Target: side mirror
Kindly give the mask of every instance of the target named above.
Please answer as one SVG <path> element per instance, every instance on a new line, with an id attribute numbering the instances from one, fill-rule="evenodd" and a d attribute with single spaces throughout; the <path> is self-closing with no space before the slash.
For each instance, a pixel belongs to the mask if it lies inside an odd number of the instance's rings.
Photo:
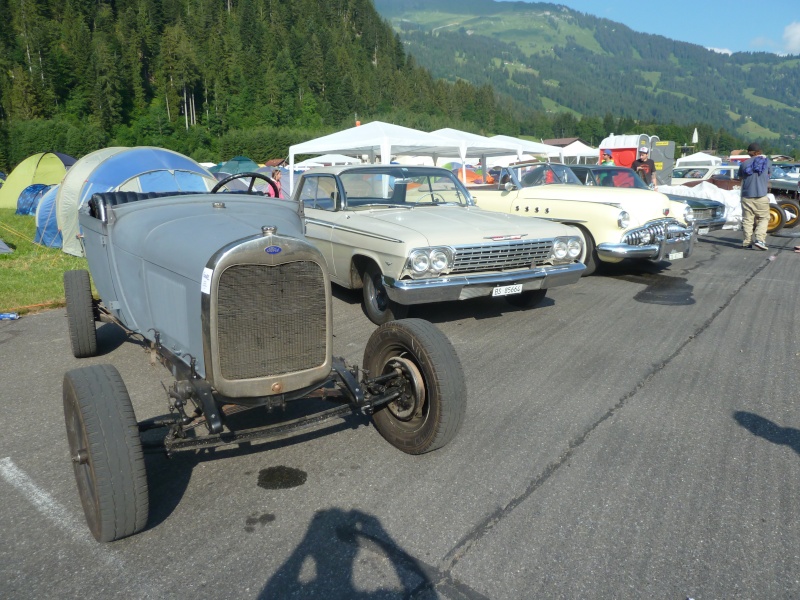
<path id="1" fill-rule="evenodd" d="M 509 181 L 505 183 L 504 188 L 507 191 L 511 191 L 515 189 L 513 182 Z"/>

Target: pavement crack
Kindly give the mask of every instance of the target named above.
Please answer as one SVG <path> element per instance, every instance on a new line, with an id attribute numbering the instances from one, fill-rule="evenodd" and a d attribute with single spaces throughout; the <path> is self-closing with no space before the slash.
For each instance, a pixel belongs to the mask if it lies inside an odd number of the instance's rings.
<path id="1" fill-rule="evenodd" d="M 773 261 L 765 260 L 733 291 L 725 302 L 721 305 L 678 346 L 675 351 L 659 364 L 655 365 L 633 388 L 626 393 L 604 414 L 577 436 L 570 441 L 565 451 L 559 458 L 552 462 L 537 476 L 533 479 L 523 492 L 514 497 L 504 506 L 499 507 L 488 515 L 468 532 L 443 558 L 437 570 L 449 576 L 457 564 L 471 549 L 476 544 L 517 507 L 531 496 L 553 475 L 572 458 L 576 451 L 586 442 L 597 428 L 620 411 L 627 403 L 659 373 L 681 354 L 688 345 L 706 330 L 731 303 L 742 290 Z"/>

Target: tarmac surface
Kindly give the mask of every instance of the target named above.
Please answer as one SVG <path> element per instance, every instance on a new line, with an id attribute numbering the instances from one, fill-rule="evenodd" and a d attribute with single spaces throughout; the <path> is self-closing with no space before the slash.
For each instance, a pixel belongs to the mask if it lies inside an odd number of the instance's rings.
<path id="1" fill-rule="evenodd" d="M 355 416 L 293 439 L 206 451 L 147 455 L 151 516 L 146 531 L 111 544 L 97 544 L 86 527 L 69 458 L 60 393 L 64 372 L 83 365 L 111 363 L 120 370 L 140 420 L 165 413 L 169 373 L 111 324 L 98 327 L 101 356 L 83 360 L 72 358 L 63 308 L 0 323 L 0 405 L 4 424 L 0 445 L 0 598 L 386 598 L 443 599 L 590 598 L 757 599 L 800 598 L 800 405 L 798 401 L 798 290 L 800 255 L 791 252 L 795 239 L 770 237 L 768 252 L 741 249 L 738 232 L 720 231 L 700 239 L 691 258 L 661 265 L 623 264 L 551 292 L 540 306 L 522 311 L 494 298 L 416 307 L 411 315 L 433 321 L 452 341 L 465 371 L 468 394 L 465 423 L 453 443 L 424 456 L 408 456 L 389 445 L 364 418 Z M 334 296 L 334 353 L 358 364 L 373 326 L 362 313 L 357 294 L 336 289 Z"/>

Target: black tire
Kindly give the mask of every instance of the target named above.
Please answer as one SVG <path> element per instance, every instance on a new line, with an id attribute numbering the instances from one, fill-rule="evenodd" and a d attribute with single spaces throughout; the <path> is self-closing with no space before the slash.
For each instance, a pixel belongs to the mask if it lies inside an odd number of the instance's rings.
<path id="1" fill-rule="evenodd" d="M 63 382 L 63 401 L 68 440 L 78 489 L 89 529 L 98 542 L 108 542 L 129 536 L 143 530 L 148 520 L 149 503 L 146 470 L 137 423 L 126 387 L 115 367 L 103 364 L 72 370 L 65 374 Z"/>
<path id="2" fill-rule="evenodd" d="M 506 301 L 512 306 L 520 308 L 527 308 L 535 306 L 541 303 L 545 298 L 547 291 L 546 289 L 535 290 L 523 291 L 523 293 L 506 296 Z"/>
<path id="3" fill-rule="evenodd" d="M 582 274 L 581 277 L 592 275 L 597 269 L 599 258 L 593 236 L 585 229 L 581 227 L 578 227 L 584 241 L 585 251 L 582 261 L 585 266 L 585 269 Z"/>
<path id="4" fill-rule="evenodd" d="M 365 313 L 372 322 L 379 325 L 406 317 L 409 311 L 409 306 L 399 304 L 389 299 L 382 281 L 382 276 L 380 271 L 375 265 L 371 264 L 365 268 L 362 278 L 363 301 Z"/>
<path id="5" fill-rule="evenodd" d="M 785 219 L 784 228 L 788 229 L 795 228 L 800 222 L 800 203 L 797 201 L 787 197 L 783 196 L 776 199 L 777 204 L 783 209 L 786 220 Z"/>
<path id="6" fill-rule="evenodd" d="M 91 357 L 97 355 L 97 342 L 94 309 L 89 273 L 85 270 L 72 270 L 65 272 L 63 278 L 70 340 L 73 354 L 77 358 Z"/>
<path id="7" fill-rule="evenodd" d="M 373 415 L 374 426 L 391 445 L 409 454 L 420 454 L 435 450 L 445 445 L 455 437 L 463 421 L 466 409 L 466 387 L 462 366 L 450 341 L 432 323 L 419 319 L 407 319 L 384 324 L 374 331 L 365 349 L 363 364 L 373 378 L 400 367 L 405 380 L 403 397 L 385 406 Z"/>
<path id="8" fill-rule="evenodd" d="M 784 227 L 786 220 L 786 216 L 782 208 L 776 204 L 770 202 L 767 233 L 771 234 L 780 230 Z"/>

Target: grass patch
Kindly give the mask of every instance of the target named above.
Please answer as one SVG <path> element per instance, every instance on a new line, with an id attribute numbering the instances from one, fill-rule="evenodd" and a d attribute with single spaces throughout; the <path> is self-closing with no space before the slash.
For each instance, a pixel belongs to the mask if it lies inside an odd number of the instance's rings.
<path id="1" fill-rule="evenodd" d="M 0 312 L 16 312 L 22 314 L 31 313 L 48 308 L 64 306 L 63 272 L 73 269 L 87 269 L 86 259 L 68 255 L 56 248 L 46 248 L 33 242 L 36 230 L 35 217 L 15 215 L 15 209 L 0 209 L 0 238 L 15 251 L 9 254 L 0 254 Z"/>
<path id="2" fill-rule="evenodd" d="M 787 105 L 778 101 L 765 98 L 754 94 L 755 88 L 744 88 L 743 93 L 745 98 L 760 106 L 765 106 L 781 110 L 788 110 L 796 112 L 800 112 L 800 109 Z"/>
<path id="3" fill-rule="evenodd" d="M 753 121 L 748 119 L 745 123 L 736 128 L 737 133 L 746 138 L 758 138 L 779 139 L 780 134 L 772 131 L 769 129 L 764 127 Z"/>

